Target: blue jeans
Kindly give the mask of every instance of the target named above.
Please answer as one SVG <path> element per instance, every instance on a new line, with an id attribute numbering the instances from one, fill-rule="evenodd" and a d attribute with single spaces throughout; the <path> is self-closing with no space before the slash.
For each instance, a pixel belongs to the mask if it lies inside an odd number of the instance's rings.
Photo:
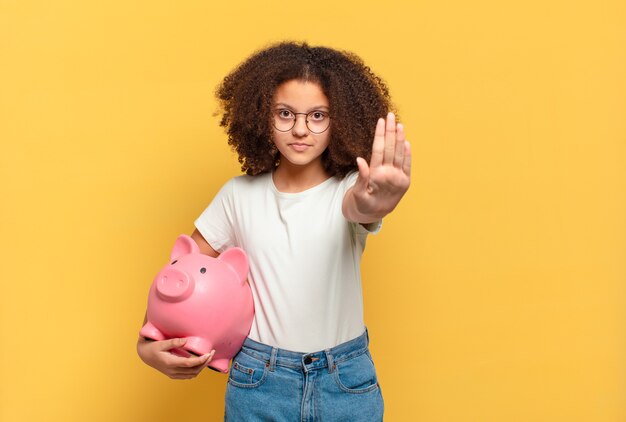
<path id="1" fill-rule="evenodd" d="M 306 354 L 275 348 L 246 338 L 241 350 L 234 358 L 230 370 L 225 403 L 225 421 L 234 422 L 246 421 L 299 422 L 321 421 L 325 422 L 344 421 L 382 421 L 384 407 L 382 395 L 369 349 L 367 329 L 361 336 L 327 350 Z"/>

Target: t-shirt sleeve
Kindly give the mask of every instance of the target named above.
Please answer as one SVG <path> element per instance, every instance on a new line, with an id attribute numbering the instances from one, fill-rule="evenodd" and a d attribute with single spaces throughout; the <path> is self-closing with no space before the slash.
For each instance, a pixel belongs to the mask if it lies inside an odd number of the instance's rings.
<path id="1" fill-rule="evenodd" d="M 382 219 L 375 222 L 369 223 L 364 225 L 359 223 L 351 222 L 354 229 L 357 234 L 377 234 L 380 230 L 382 226 Z M 344 185 L 344 195 L 355 183 L 358 177 L 358 171 L 354 171 L 345 176 L 343 181 Z"/>
<path id="2" fill-rule="evenodd" d="M 234 198 L 233 193 L 235 181 L 231 179 L 219 191 L 208 206 L 195 221 L 195 226 L 212 248 L 220 253 L 229 248 L 235 246 L 236 241 L 234 229 Z"/>

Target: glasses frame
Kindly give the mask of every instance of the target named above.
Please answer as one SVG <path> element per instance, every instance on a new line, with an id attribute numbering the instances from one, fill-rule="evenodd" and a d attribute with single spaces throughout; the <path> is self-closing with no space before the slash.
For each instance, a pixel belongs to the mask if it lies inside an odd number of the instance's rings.
<path id="1" fill-rule="evenodd" d="M 321 110 L 314 110 L 307 113 L 302 112 L 298 113 L 292 111 L 286 108 L 279 109 L 273 110 L 274 117 L 272 121 L 272 124 L 275 129 L 280 132 L 289 132 L 294 128 L 297 121 L 297 115 L 305 115 L 305 124 L 307 128 L 311 133 L 316 134 L 321 134 L 325 132 L 329 129 L 331 117 L 329 113 L 325 111 Z M 329 120 L 328 125 L 324 130 L 320 132 L 316 132 L 312 130 L 309 126 L 309 122 L 308 115 L 319 112 L 326 114 Z M 294 115 L 293 125 L 288 129 L 284 130 L 277 128 L 275 123 L 275 118 L 277 113 L 284 110 L 288 111 Z"/>

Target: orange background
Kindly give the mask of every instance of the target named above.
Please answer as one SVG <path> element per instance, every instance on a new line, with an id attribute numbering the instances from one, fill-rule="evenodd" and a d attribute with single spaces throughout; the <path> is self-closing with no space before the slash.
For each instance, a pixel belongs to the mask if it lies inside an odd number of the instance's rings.
<path id="1" fill-rule="evenodd" d="M 226 377 L 208 371 L 192 382 L 175 382 L 145 366 L 135 354 L 135 340 L 142 321 L 149 282 L 166 260 L 176 235 L 192 232 L 193 222 L 224 182 L 240 171 L 215 115 L 214 89 L 226 73 L 253 51 L 281 39 L 295 39 L 354 51 L 388 82 L 414 151 L 412 188 L 377 236 L 370 237 L 363 264 L 366 320 L 384 394 L 387 421 L 458 422 L 576 421 L 613 422 L 626 420 L 626 288 L 626 5 L 623 1 L 437 2 L 223 2 L 109 1 L 0 1 L 0 250 L 3 260 L 0 301 L 0 421 L 118 421 L 221 420 Z"/>

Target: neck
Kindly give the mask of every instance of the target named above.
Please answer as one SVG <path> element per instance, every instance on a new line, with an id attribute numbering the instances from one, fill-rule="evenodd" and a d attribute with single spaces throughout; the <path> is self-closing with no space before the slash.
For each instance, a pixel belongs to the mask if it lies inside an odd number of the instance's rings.
<path id="1" fill-rule="evenodd" d="M 321 160 L 306 166 L 295 166 L 284 162 L 279 165 L 274 172 L 273 177 L 274 184 L 279 191 L 289 193 L 293 193 L 300 192 L 313 187 L 323 182 L 329 178 L 328 174 L 324 169 Z"/>

